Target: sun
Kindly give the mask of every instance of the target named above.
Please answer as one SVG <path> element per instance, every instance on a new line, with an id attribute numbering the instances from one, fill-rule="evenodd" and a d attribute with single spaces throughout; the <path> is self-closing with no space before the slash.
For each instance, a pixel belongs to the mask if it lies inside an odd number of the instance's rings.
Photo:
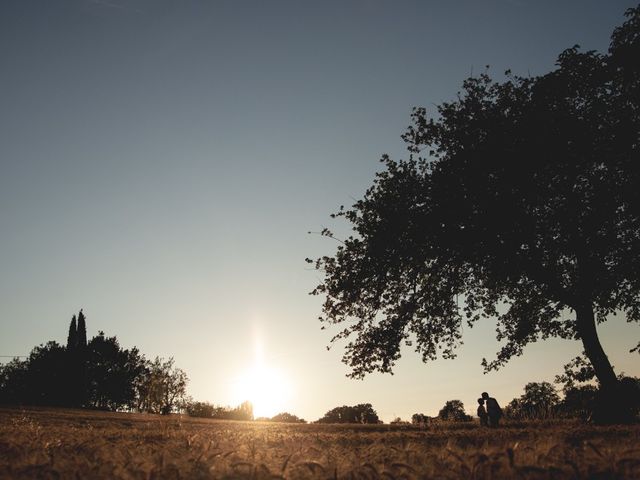
<path id="1" fill-rule="evenodd" d="M 255 418 L 262 417 L 271 417 L 279 413 L 286 411 L 291 394 L 291 389 L 290 385 L 282 371 L 267 366 L 262 363 L 259 363 L 246 370 L 237 380 L 234 396 L 238 403 L 248 400 L 252 403 L 254 416 Z"/>

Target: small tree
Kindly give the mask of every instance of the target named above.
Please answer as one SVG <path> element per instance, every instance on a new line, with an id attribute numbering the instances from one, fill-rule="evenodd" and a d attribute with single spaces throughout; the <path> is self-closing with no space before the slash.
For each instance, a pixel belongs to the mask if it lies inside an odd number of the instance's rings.
<path id="1" fill-rule="evenodd" d="M 560 399 L 553 385 L 547 382 L 530 382 L 524 388 L 524 394 L 508 404 L 505 414 L 512 418 L 529 418 L 527 419 L 535 418 L 539 419 L 548 418 L 554 415 L 557 409 Z"/>
<path id="2" fill-rule="evenodd" d="M 11 404 L 15 405 L 23 403 L 26 404 L 26 390 L 28 371 L 28 365 L 26 361 L 22 361 L 18 358 L 14 358 L 5 365 L 0 365 L 0 404 Z"/>
<path id="3" fill-rule="evenodd" d="M 145 367 L 145 372 L 136 386 L 138 402 L 138 409 L 152 413 L 168 414 L 178 409 L 183 406 L 186 394 L 186 386 L 188 382 L 188 377 L 184 371 L 174 366 L 174 359 L 170 357 L 167 361 L 157 356 L 153 361 L 147 363 Z"/>
<path id="4" fill-rule="evenodd" d="M 594 411 L 597 399 L 597 388 L 593 385 L 582 385 L 580 386 L 574 386 L 564 389 L 564 397 L 558 407 L 558 411 L 563 415 L 569 417 L 573 417 L 585 420 L 589 419 Z"/>
<path id="5" fill-rule="evenodd" d="M 423 426 L 428 424 L 431 418 L 424 414 L 420 413 L 416 413 L 412 415 L 412 424 L 416 425 L 420 425 Z"/>
<path id="6" fill-rule="evenodd" d="M 189 416 L 196 417 L 212 418 L 217 408 L 212 404 L 207 402 L 195 401 L 187 401 L 186 404 L 186 411 Z"/>
<path id="7" fill-rule="evenodd" d="M 290 423 L 306 423 L 306 421 L 294 415 L 287 412 L 283 412 L 276 415 L 269 420 L 273 422 Z"/>
<path id="8" fill-rule="evenodd" d="M 396 417 L 389 423 L 392 425 L 408 425 L 411 423 L 409 422 L 404 420 L 403 421 L 401 417 Z"/>
<path id="9" fill-rule="evenodd" d="M 465 411 L 463 402 L 459 400 L 448 400 L 438 414 L 438 418 L 442 420 L 459 422 L 472 420 L 471 416 L 467 415 Z"/>

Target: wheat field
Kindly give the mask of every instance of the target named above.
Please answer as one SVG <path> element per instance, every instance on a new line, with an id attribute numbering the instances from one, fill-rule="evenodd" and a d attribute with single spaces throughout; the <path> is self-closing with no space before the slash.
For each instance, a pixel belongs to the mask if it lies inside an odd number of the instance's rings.
<path id="1" fill-rule="evenodd" d="M 95 412 L 77 410 L 0 408 L 0 478 L 74 479 L 78 478 L 115 479 L 390 479 L 511 479 L 640 478 L 640 426 L 596 427 L 565 421 L 507 424 L 498 430 L 483 429 L 476 424 L 435 424 L 422 429 L 412 426 L 284 424 L 205 420 L 176 415 L 168 416 Z"/>

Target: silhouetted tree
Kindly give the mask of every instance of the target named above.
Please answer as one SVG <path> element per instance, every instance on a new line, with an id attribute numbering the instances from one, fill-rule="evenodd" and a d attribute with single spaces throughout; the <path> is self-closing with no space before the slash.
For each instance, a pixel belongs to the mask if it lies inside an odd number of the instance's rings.
<path id="1" fill-rule="evenodd" d="M 561 385 L 564 394 L 564 398 L 559 406 L 559 410 L 565 415 L 601 422 L 601 416 L 607 414 L 606 409 L 615 409 L 627 412 L 632 418 L 638 416 L 640 408 L 640 379 L 633 377 L 628 377 L 623 374 L 618 375 L 620 394 L 613 404 L 602 404 L 603 400 L 594 384 L 596 377 L 594 369 L 583 353 L 565 365 L 563 374 L 555 376 L 555 382 Z"/>
<path id="2" fill-rule="evenodd" d="M 168 414 L 178 410 L 184 406 L 188 377 L 184 371 L 174 366 L 174 359 L 170 357 L 167 361 L 157 356 L 152 362 L 147 362 L 144 373 L 140 376 L 140 380 L 136 382 L 137 398 L 137 408 L 142 411 L 154 413 Z"/>
<path id="3" fill-rule="evenodd" d="M 253 410 L 253 404 L 249 401 L 245 401 L 238 407 L 233 411 L 233 419 L 240 420 L 245 420 L 249 421 L 254 419 Z"/>
<path id="4" fill-rule="evenodd" d="M 287 412 L 283 412 L 276 415 L 269 420 L 273 422 L 290 423 L 306 423 L 305 420 Z"/>
<path id="5" fill-rule="evenodd" d="M 524 419 L 524 418 L 531 419 L 533 418 L 540 419 L 552 417 L 556 413 L 560 398 L 552 384 L 545 382 L 530 382 L 524 388 L 524 394 L 518 398 L 509 403 L 505 410 L 505 415 L 511 418 Z"/>
<path id="6" fill-rule="evenodd" d="M 86 348 L 87 344 L 86 319 L 82 309 L 79 312 L 77 320 L 77 347 L 81 352 Z"/>
<path id="7" fill-rule="evenodd" d="M 214 413 L 216 412 L 216 407 L 212 404 L 207 402 L 195 401 L 190 401 L 186 402 L 186 406 L 185 410 L 189 416 L 196 417 L 210 418 L 214 417 Z"/>
<path id="8" fill-rule="evenodd" d="M 564 391 L 574 387 L 578 384 L 583 384 L 594 381 L 596 377 L 594 369 L 584 354 L 578 356 L 573 359 L 563 367 L 564 373 L 555 377 L 555 383 L 561 384 Z"/>
<path id="9" fill-rule="evenodd" d="M 401 417 L 396 417 L 389 423 L 392 425 L 408 425 L 411 423 L 409 422 L 404 420 L 403 421 Z"/>
<path id="10" fill-rule="evenodd" d="M 438 416 L 439 419 L 447 421 L 454 421 L 458 422 L 467 421 L 471 421 L 473 418 L 465 413 L 464 404 L 459 400 L 451 400 L 446 402 L 442 409 L 439 411 Z"/>
<path id="11" fill-rule="evenodd" d="M 14 358 L 5 365 L 0 365 L 0 404 L 13 404 L 15 405 L 25 403 L 27 378 L 28 372 L 28 365 L 26 361 L 22 361 L 18 358 Z"/>
<path id="12" fill-rule="evenodd" d="M 67 373 L 67 360 L 66 349 L 53 340 L 45 344 L 34 347 L 27 359 L 22 361 L 16 358 L 2 368 L 0 391 L 0 402 L 5 403 L 48 406 L 63 406 L 68 404 L 68 393 L 66 389 Z"/>
<path id="13" fill-rule="evenodd" d="M 249 401 L 245 401 L 235 408 L 229 407 L 215 407 L 213 413 L 212 417 L 217 419 L 230 420 L 250 421 L 254 419 L 253 410 L 253 404 Z"/>
<path id="14" fill-rule="evenodd" d="M 15 359 L 0 368 L 0 404 L 15 404 L 84 407 L 112 410 L 135 410 L 164 414 L 179 410 L 185 406 L 185 395 L 188 378 L 184 371 L 175 367 L 173 357 L 166 361 L 158 357 L 153 361 L 146 360 L 136 347 L 129 349 L 121 348 L 116 337 L 106 337 L 102 331 L 87 344 L 86 339 L 86 319 L 81 309 L 77 318 L 73 316 L 69 329 L 66 348 L 53 341 L 34 348 L 26 360 Z M 247 406 L 242 406 L 239 415 L 247 417 Z M 252 410 L 249 415 L 252 419 Z"/>
<path id="15" fill-rule="evenodd" d="M 345 406 L 337 407 L 327 412 L 317 423 L 354 423 L 373 424 L 380 423 L 378 416 L 371 404 L 367 403 L 368 404 L 360 404 L 353 406 Z"/>
<path id="16" fill-rule="evenodd" d="M 67 351 L 72 351 L 76 348 L 77 344 L 77 328 L 76 317 L 74 314 L 70 323 L 67 341 Z"/>
<path id="17" fill-rule="evenodd" d="M 25 403 L 40 405 L 63 406 L 68 402 L 68 394 L 65 389 L 68 379 L 67 363 L 68 359 L 66 348 L 54 341 L 50 341 L 33 349 L 28 359 L 27 394 Z"/>
<path id="18" fill-rule="evenodd" d="M 485 74 L 465 80 L 457 100 L 439 105 L 431 117 L 423 107 L 413 110 L 413 124 L 403 136 L 412 155 L 406 162 L 383 157 L 386 170 L 378 174 L 362 200 L 334 215 L 349 220 L 356 234 L 341 242 L 334 257 L 324 256 L 314 263 L 326 277 L 311 293 L 324 296 L 322 322 L 344 326 L 331 341 L 349 339 L 343 361 L 352 368 L 351 376 L 359 378 L 372 371 L 390 372 L 401 353 L 401 344 L 412 344 L 424 361 L 455 356 L 463 323 L 472 326 L 482 318 L 497 317 L 498 339 L 505 342 L 493 361 L 482 360 L 486 371 L 499 368 L 531 342 L 552 337 L 580 339 L 600 385 L 608 421 L 629 420 L 623 409 L 611 408 L 620 400 L 619 382 L 597 336 L 596 323 L 621 310 L 630 322 L 640 320 L 640 165 L 638 147 L 640 127 L 639 8 L 627 11 L 628 20 L 614 31 L 608 54 L 580 51 L 577 46 L 564 51 L 557 60 L 557 69 L 540 77 L 516 77 L 509 72 L 502 83 Z M 334 236 L 326 228 L 323 235 Z"/>
<path id="19" fill-rule="evenodd" d="M 87 361 L 88 395 L 88 406 L 100 409 L 112 410 L 131 409 L 135 406 L 136 383 L 146 372 L 145 360 L 136 347 L 130 350 L 122 349 L 115 337 L 105 337 L 104 332 L 100 331 L 98 335 L 92 338 L 87 347 Z"/>
<path id="20" fill-rule="evenodd" d="M 70 325 L 67 343 L 67 373 L 68 377 L 66 383 L 68 387 L 67 395 L 69 399 L 69 406 L 80 407 L 86 406 L 88 402 L 87 354 L 86 319 L 82 309 L 78 313 L 77 320 L 74 314 Z"/>
<path id="21" fill-rule="evenodd" d="M 415 425 L 423 425 L 423 426 L 429 423 L 430 417 L 424 414 L 420 413 L 416 413 L 412 415 L 412 421 L 411 423 Z"/>
<path id="22" fill-rule="evenodd" d="M 565 416 L 579 418 L 583 420 L 589 419 L 593 412 L 596 404 L 598 388 L 593 385 L 582 385 L 580 386 L 572 386 L 564 390 L 564 397 L 558 407 L 558 412 Z"/>

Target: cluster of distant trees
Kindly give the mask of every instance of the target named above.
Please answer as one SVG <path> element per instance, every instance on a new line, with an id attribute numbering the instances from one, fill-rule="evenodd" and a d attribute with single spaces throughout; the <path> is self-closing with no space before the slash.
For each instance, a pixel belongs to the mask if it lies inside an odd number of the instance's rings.
<path id="1" fill-rule="evenodd" d="M 596 375 L 593 367 L 583 353 L 565 365 L 563 373 L 555 377 L 555 383 L 559 385 L 560 393 L 553 384 L 546 382 L 531 382 L 524 386 L 524 393 L 507 404 L 504 411 L 506 417 L 516 419 L 575 418 L 587 420 L 598 410 L 598 403 L 601 399 Z M 622 374 L 617 377 L 620 387 L 620 393 L 617 404 L 610 407 L 628 411 L 632 417 L 637 418 L 640 413 L 640 378 L 626 376 Z"/>
<path id="2" fill-rule="evenodd" d="M 354 405 L 352 406 L 343 406 L 334 408 L 330 410 L 315 423 L 350 423 L 373 424 L 381 423 L 377 414 L 370 403 Z"/>
<path id="3" fill-rule="evenodd" d="M 188 378 L 184 371 L 176 367 L 172 358 L 166 360 L 159 357 L 149 361 L 136 347 L 127 350 L 121 347 L 116 337 L 108 337 L 101 331 L 87 342 L 85 314 L 81 311 L 71 319 L 66 347 L 52 341 L 35 347 L 24 361 L 17 358 L 0 367 L 0 404 L 54 406 L 120 411 L 135 411 L 167 414 L 183 408 Z"/>
<path id="4" fill-rule="evenodd" d="M 519 397 L 514 399 L 504 408 L 505 417 L 518 420 L 529 419 L 565 418 L 578 418 L 584 420 L 589 420 L 595 410 L 599 400 L 597 387 L 591 384 L 566 387 L 562 388 L 563 397 L 561 398 L 554 386 L 548 382 L 530 382 L 524 388 L 524 393 Z M 619 381 L 628 394 L 621 399 L 626 404 L 619 407 L 628 409 L 636 419 L 640 413 L 640 379 L 632 377 L 622 377 Z"/>
<path id="5" fill-rule="evenodd" d="M 189 400 L 185 406 L 185 410 L 188 415 L 195 417 L 208 418 L 224 420 L 236 420 L 269 422 L 292 423 L 307 423 L 305 420 L 287 412 L 283 412 L 271 417 L 262 417 L 254 418 L 252 402 L 246 401 L 236 407 L 229 407 L 217 406 L 208 402 L 196 401 Z"/>
<path id="6" fill-rule="evenodd" d="M 216 406 L 208 402 L 188 400 L 185 405 L 185 410 L 187 414 L 194 417 L 209 418 L 225 420 L 240 420 L 249 421 L 254 420 L 253 407 L 250 401 L 246 401 L 234 408 L 230 407 Z"/>
<path id="7" fill-rule="evenodd" d="M 599 400 L 597 380 L 592 366 L 585 356 L 581 355 L 565 365 L 563 374 L 556 376 L 555 381 L 558 387 L 548 382 L 530 382 L 525 385 L 523 394 L 507 403 L 503 410 L 506 418 L 516 420 L 538 420 L 556 418 L 577 418 L 585 421 L 591 418 Z M 410 420 L 413 425 L 427 425 L 434 420 L 459 422 L 472 420 L 472 416 L 466 414 L 463 402 L 459 400 L 448 400 L 440 410 L 437 417 L 433 418 L 421 413 L 414 414 Z M 640 414 L 640 378 L 621 375 L 617 378 L 623 391 L 619 401 L 624 403 L 618 407 L 629 411 L 636 419 Z M 397 417 L 391 424 L 409 424 Z"/>

